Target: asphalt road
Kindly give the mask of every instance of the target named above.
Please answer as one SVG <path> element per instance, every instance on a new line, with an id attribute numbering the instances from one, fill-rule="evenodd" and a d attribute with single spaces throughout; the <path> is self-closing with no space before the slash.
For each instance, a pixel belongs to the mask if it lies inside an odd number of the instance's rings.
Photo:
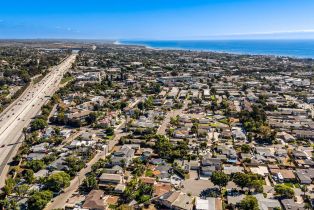
<path id="1" fill-rule="evenodd" d="M 178 115 L 182 115 L 184 110 L 187 109 L 189 101 L 190 100 L 184 100 L 183 105 L 184 106 L 180 109 L 173 109 L 167 113 L 163 121 L 159 127 L 156 133 L 159 134 L 164 135 L 166 134 L 166 130 L 170 122 L 170 120 L 172 117 L 176 117 Z"/>
<path id="2" fill-rule="evenodd" d="M 13 157 L 14 157 L 23 138 L 22 132 L 25 127 L 31 122 L 31 119 L 37 115 L 41 108 L 58 89 L 59 85 L 64 73 L 69 69 L 76 58 L 77 54 L 73 53 L 59 65 L 51 68 L 49 73 L 39 82 L 35 84 L 30 85 L 24 93 L 17 99 L 6 109 L 1 113 L 0 118 L 0 183 L 0 187 L 4 186 L 5 181 L 9 168 L 8 163 L 11 162 Z"/>

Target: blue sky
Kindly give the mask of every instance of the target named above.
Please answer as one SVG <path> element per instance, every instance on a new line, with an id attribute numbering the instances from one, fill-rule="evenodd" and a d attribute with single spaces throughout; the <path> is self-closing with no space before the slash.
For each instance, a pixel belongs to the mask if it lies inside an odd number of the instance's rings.
<path id="1" fill-rule="evenodd" d="M 55 38 L 110 39 L 206 39 L 243 37 L 254 38 L 314 38 L 314 0 L 308 0 L 61 0 L 51 0 L 47 1 L 41 0 L 2 0 L 0 7 L 0 38 Z"/>

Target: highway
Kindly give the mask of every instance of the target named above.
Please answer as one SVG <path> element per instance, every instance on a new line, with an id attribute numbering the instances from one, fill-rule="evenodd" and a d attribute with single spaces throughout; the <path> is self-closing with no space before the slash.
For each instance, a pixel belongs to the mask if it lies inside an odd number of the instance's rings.
<path id="1" fill-rule="evenodd" d="M 16 153 L 21 142 L 23 128 L 27 127 L 33 117 L 37 115 L 41 108 L 58 89 L 59 85 L 64 73 L 70 68 L 72 64 L 76 59 L 77 53 L 73 53 L 60 64 L 51 68 L 49 73 L 39 82 L 36 84 L 32 84 L 25 90 L 21 96 L 17 99 L 0 114 L 0 183 L 0 187 L 4 186 L 5 179 L 9 169 L 8 163 L 10 162 Z"/>

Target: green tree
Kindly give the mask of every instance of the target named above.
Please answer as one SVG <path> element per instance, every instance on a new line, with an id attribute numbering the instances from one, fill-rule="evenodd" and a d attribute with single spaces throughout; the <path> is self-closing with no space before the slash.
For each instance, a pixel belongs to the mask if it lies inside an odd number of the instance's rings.
<path id="1" fill-rule="evenodd" d="M 155 145 L 156 151 L 162 158 L 169 158 L 171 155 L 172 151 L 172 147 L 173 147 L 168 138 L 163 135 L 158 135 L 156 136 L 157 140 Z"/>
<path id="2" fill-rule="evenodd" d="M 29 74 L 26 70 L 22 70 L 21 72 L 20 70 L 20 76 L 25 83 L 27 83 L 31 81 L 31 78 Z"/>
<path id="3" fill-rule="evenodd" d="M 240 187 L 243 189 L 243 188 L 248 186 L 248 184 L 250 181 L 250 179 L 248 175 L 240 172 L 238 172 L 234 174 L 232 180 L 233 178 L 234 183 L 235 183 Z"/>
<path id="4" fill-rule="evenodd" d="M 143 102 L 141 100 L 137 105 L 138 109 L 143 110 L 145 109 L 145 106 Z"/>
<path id="5" fill-rule="evenodd" d="M 11 199 L 13 200 L 8 200 L 6 197 L 5 199 L 1 199 L 0 202 L 0 209 L 16 210 L 20 209 L 17 204 L 15 200 Z"/>
<path id="6" fill-rule="evenodd" d="M 80 158 L 74 156 L 70 156 L 65 159 L 65 161 L 66 165 L 70 168 L 69 169 L 68 171 L 71 176 L 73 176 L 84 167 L 85 164 L 84 163 Z"/>
<path id="7" fill-rule="evenodd" d="M 88 124 L 92 124 L 96 122 L 97 118 L 97 114 L 94 112 L 90 113 L 87 117 L 86 120 Z"/>
<path id="8" fill-rule="evenodd" d="M 114 128 L 112 127 L 108 127 L 106 130 L 106 134 L 110 136 L 114 135 Z"/>
<path id="9" fill-rule="evenodd" d="M 278 184 L 277 186 L 276 184 L 274 190 L 275 188 L 276 195 L 280 196 L 280 197 L 289 199 L 294 197 L 294 190 L 289 186 L 282 184 Z"/>
<path id="10" fill-rule="evenodd" d="M 264 182 L 263 178 L 255 174 L 250 174 L 252 173 L 246 174 L 238 172 L 232 175 L 232 179 L 237 185 L 243 189 L 245 187 L 252 189 L 252 188 L 257 192 L 262 192 L 263 190 L 263 186 Z"/>
<path id="11" fill-rule="evenodd" d="M 65 113 L 62 111 L 60 111 L 57 116 L 56 119 L 57 122 L 55 123 L 61 124 L 65 124 L 65 120 L 66 122 L 65 118 L 66 120 Z"/>
<path id="12" fill-rule="evenodd" d="M 250 145 L 246 144 L 242 144 L 244 145 L 241 145 L 241 152 L 245 153 L 249 153 L 251 149 Z"/>
<path id="13" fill-rule="evenodd" d="M 211 177 L 211 182 L 212 180 L 213 184 L 218 185 L 220 189 L 225 186 L 226 186 L 230 178 L 228 175 L 223 172 L 217 171 L 213 172 L 213 173 Z"/>
<path id="14" fill-rule="evenodd" d="M 247 134 L 249 135 L 247 136 L 248 138 L 247 137 L 248 142 L 252 142 L 253 138 L 253 136 L 251 132 Z"/>
<path id="15" fill-rule="evenodd" d="M 254 180 L 250 180 L 249 185 L 251 189 L 252 187 L 255 191 L 256 192 L 262 193 L 263 191 L 263 186 L 264 182 L 265 181 L 256 179 Z"/>
<path id="16" fill-rule="evenodd" d="M 127 201 L 134 199 L 135 195 L 135 193 L 134 193 L 136 189 L 138 184 L 138 180 L 137 177 L 133 177 L 129 183 L 128 181 L 126 188 L 124 192 L 124 199 Z"/>
<path id="17" fill-rule="evenodd" d="M 10 200 L 10 208 L 8 209 L 13 210 L 20 210 L 20 208 L 18 204 L 15 200 Z"/>
<path id="18" fill-rule="evenodd" d="M 136 176 L 141 176 L 145 171 L 145 167 L 142 162 L 141 162 L 139 158 L 137 158 L 133 160 L 134 168 L 133 172 L 131 173 L 134 174 Z"/>
<path id="19" fill-rule="evenodd" d="M 247 196 L 240 202 L 238 206 L 239 210 L 259 210 L 258 202 L 256 198 L 254 196 L 250 195 Z"/>
<path id="20" fill-rule="evenodd" d="M 29 169 L 28 169 L 24 171 L 23 176 L 23 177 L 28 184 L 32 184 L 33 183 L 35 179 L 33 170 Z"/>
<path id="21" fill-rule="evenodd" d="M 33 194 L 31 196 L 28 200 L 28 209 L 37 210 L 42 210 L 52 198 L 53 197 L 53 193 L 51 191 L 47 190 L 43 191 L 40 191 L 36 192 Z"/>
<path id="22" fill-rule="evenodd" d="M 62 189 L 69 186 L 70 184 L 70 179 L 71 181 L 70 175 L 65 172 L 61 171 L 63 172 L 54 173 L 56 174 L 51 174 L 47 179 L 45 184 L 48 189 L 54 192 L 58 192 Z"/>
<path id="23" fill-rule="evenodd" d="M 29 189 L 29 186 L 26 184 L 21 184 L 23 185 L 18 185 L 15 190 L 16 192 L 19 196 L 23 196 L 26 195 Z"/>
<path id="24" fill-rule="evenodd" d="M 203 150 L 207 148 L 207 142 L 201 142 L 200 145 L 200 149 L 204 149 Z"/>
<path id="25" fill-rule="evenodd" d="M 98 184 L 95 174 L 94 174 L 87 176 L 85 180 L 84 178 L 83 185 L 84 189 L 87 191 L 89 191 L 93 189 L 98 189 Z"/>
<path id="26" fill-rule="evenodd" d="M 32 120 L 31 126 L 31 130 L 36 131 L 34 130 L 39 130 L 43 129 L 48 125 L 46 121 L 46 120 L 40 118 L 36 118 L 33 122 Z"/>
<path id="27" fill-rule="evenodd" d="M 3 188 L 4 193 L 7 195 L 13 194 L 12 193 L 16 183 L 14 179 L 10 177 L 11 178 L 6 179 L 5 182 L 5 186 Z"/>
<path id="28" fill-rule="evenodd" d="M 25 167 L 34 171 L 32 172 L 37 172 L 45 167 L 45 165 L 43 161 L 41 160 L 30 160 L 32 161 L 28 161 L 25 166 L 27 166 Z"/>
<path id="29" fill-rule="evenodd" d="M 191 132 L 194 134 L 198 134 L 198 124 L 196 123 L 195 122 L 191 128 Z"/>
<path id="30" fill-rule="evenodd" d="M 271 143 L 275 140 L 275 136 L 277 134 L 273 131 L 272 130 L 269 126 L 264 125 L 260 127 L 259 131 L 261 140 L 267 143 Z"/>
<path id="31" fill-rule="evenodd" d="M 1 209 L 10 209 L 10 203 L 8 199 L 6 197 L 5 199 L 1 199 L 0 201 L 0 205 Z"/>
<path id="32" fill-rule="evenodd" d="M 177 115 L 176 117 L 171 117 L 170 120 L 170 124 L 173 125 L 178 125 L 179 123 L 179 119 L 181 118 Z"/>
<path id="33" fill-rule="evenodd" d="M 145 109 L 149 109 L 153 107 L 153 98 L 151 97 L 149 97 L 145 100 L 144 105 Z"/>

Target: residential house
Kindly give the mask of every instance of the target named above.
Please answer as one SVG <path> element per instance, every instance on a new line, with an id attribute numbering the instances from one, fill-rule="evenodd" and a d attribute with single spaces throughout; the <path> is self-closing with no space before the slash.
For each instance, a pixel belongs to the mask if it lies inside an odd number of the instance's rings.
<path id="1" fill-rule="evenodd" d="M 195 210 L 222 210 L 222 202 L 221 198 L 216 198 L 210 197 L 205 199 L 199 198 L 201 197 L 196 197 L 195 202 Z"/>
<path id="2" fill-rule="evenodd" d="M 304 204 L 297 203 L 292 199 L 284 199 L 280 201 L 284 209 L 285 210 L 305 210 L 304 205 Z"/>
<path id="3" fill-rule="evenodd" d="M 128 166 L 131 162 L 134 156 L 135 152 L 136 151 L 129 146 L 125 145 L 118 151 L 113 153 L 113 156 L 111 158 L 111 163 L 114 167 L 114 165 L 124 166 Z"/>
<path id="4" fill-rule="evenodd" d="M 280 182 L 291 182 L 295 180 L 296 178 L 292 170 L 286 169 L 278 169 L 272 168 L 271 167 L 270 172 L 274 178 L 274 179 L 279 181 Z"/>
<path id="5" fill-rule="evenodd" d="M 85 123 L 86 121 L 86 119 L 92 111 L 86 110 L 80 110 L 78 111 L 64 115 L 66 116 L 66 120 L 72 125 L 80 125 Z"/>
<path id="6" fill-rule="evenodd" d="M 277 209 L 281 209 L 281 206 L 278 200 L 274 199 L 271 199 L 265 198 L 263 194 L 256 194 L 258 195 L 254 195 L 257 199 L 259 207 L 260 210 L 273 210 L 277 208 Z"/>
<path id="7" fill-rule="evenodd" d="M 116 186 L 119 184 L 123 184 L 124 180 L 123 182 L 123 176 L 120 174 L 112 174 L 104 173 L 98 178 L 99 182 L 99 186 L 101 187 Z"/>
<path id="8" fill-rule="evenodd" d="M 176 210 L 192 210 L 193 208 L 193 197 L 191 197 L 186 194 L 179 191 L 171 191 L 169 192 L 168 192 L 158 198 L 158 202 L 162 205 L 168 208 Z"/>
<path id="9" fill-rule="evenodd" d="M 259 166 L 257 167 L 251 167 L 249 168 L 252 173 L 261 175 L 261 176 L 265 177 L 269 175 L 269 172 L 267 167 L 265 166 Z"/>
<path id="10" fill-rule="evenodd" d="M 84 209 L 93 210 L 104 210 L 108 209 L 108 207 L 104 199 L 104 191 L 100 190 L 94 190 L 90 191 L 88 195 L 87 195 L 85 200 L 82 206 Z"/>
<path id="11" fill-rule="evenodd" d="M 314 178 L 314 169 L 312 168 L 310 169 L 297 169 L 295 173 L 297 177 L 297 178 L 301 184 L 311 184 L 313 182 Z"/>
<path id="12" fill-rule="evenodd" d="M 153 195 L 154 197 L 158 197 L 166 193 L 171 191 L 172 187 L 170 183 L 155 183 L 154 186 L 154 190 Z"/>
<path id="13" fill-rule="evenodd" d="M 217 158 L 206 158 L 201 161 L 201 163 L 200 172 L 201 176 L 205 176 L 206 177 L 211 176 L 214 171 L 221 170 L 222 168 L 222 160 Z"/>

